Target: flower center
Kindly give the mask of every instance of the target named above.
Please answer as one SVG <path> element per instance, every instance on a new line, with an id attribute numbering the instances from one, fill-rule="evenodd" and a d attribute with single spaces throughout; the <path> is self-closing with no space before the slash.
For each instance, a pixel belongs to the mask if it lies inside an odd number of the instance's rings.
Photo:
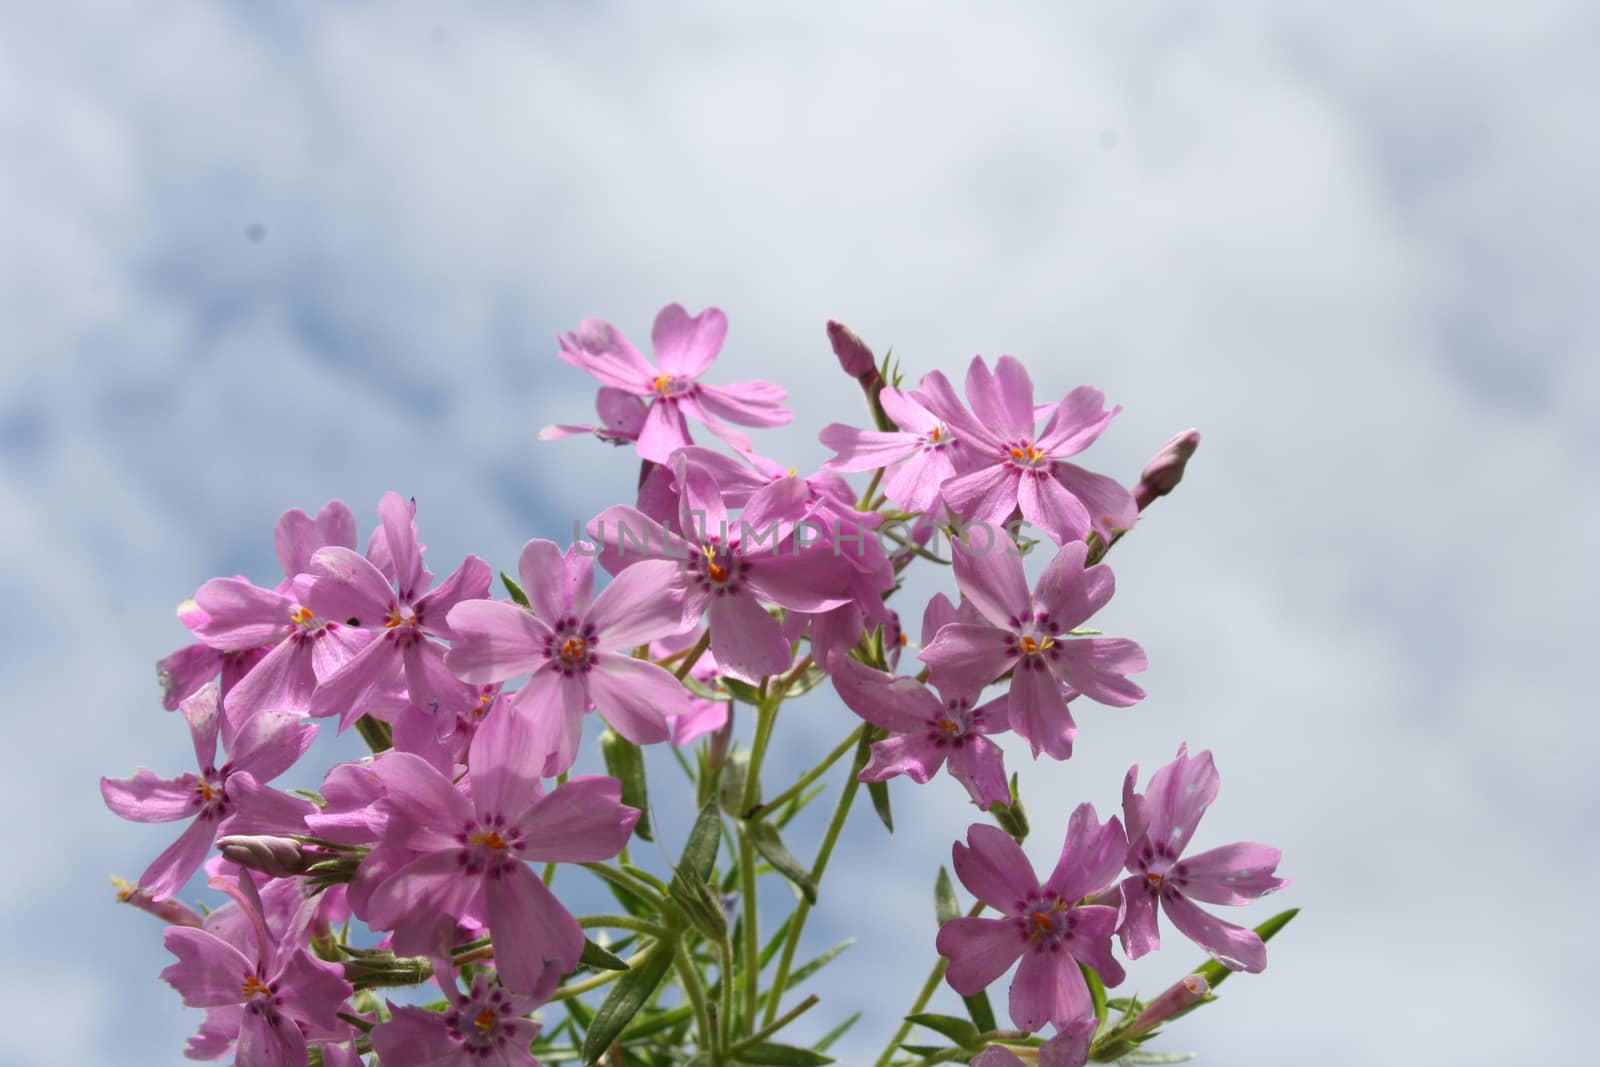
<path id="1" fill-rule="evenodd" d="M 303 627 L 308 626 L 314 621 L 314 613 L 302 606 L 296 605 L 290 613 L 290 619 L 295 625 Z"/>
<path id="2" fill-rule="evenodd" d="M 506 847 L 505 841 L 497 831 L 485 831 L 479 830 L 469 834 L 469 843 L 478 847 L 486 849 L 503 851 Z"/>
<path id="3" fill-rule="evenodd" d="M 740 591 L 743 587 L 741 580 L 751 567 L 735 550 L 735 545 L 722 543 L 713 537 L 708 543 L 701 544 L 692 552 L 689 564 L 691 580 L 700 591 L 708 591 L 717 596 L 727 596 Z"/>
<path id="4" fill-rule="evenodd" d="M 654 379 L 652 385 L 656 393 L 663 397 L 673 397 L 688 391 L 692 384 L 692 380 L 661 373 Z"/>
<path id="5" fill-rule="evenodd" d="M 477 1013 L 473 1020 L 473 1024 L 480 1034 L 487 1035 L 498 1024 L 498 1016 L 492 1009 L 485 1007 Z"/>
<path id="6" fill-rule="evenodd" d="M 1028 467 L 1038 467 L 1048 461 L 1048 454 L 1031 441 L 1023 440 L 1005 446 L 1006 454 L 1010 460 L 1017 464 Z"/>
<path id="7" fill-rule="evenodd" d="M 1019 646 L 1024 653 L 1032 655 L 1047 651 L 1055 646 L 1054 638 L 1046 636 L 1022 635 L 1019 640 Z"/>
<path id="8" fill-rule="evenodd" d="M 1072 932 L 1075 923 L 1070 905 L 1059 897 L 1052 894 L 1048 896 L 1040 895 L 1031 895 L 1024 908 L 1014 919 L 1018 930 L 1029 944 L 1041 950 L 1055 952 L 1059 950 L 1061 944 Z"/>
<path id="9" fill-rule="evenodd" d="M 493 814 L 465 827 L 456 837 L 461 849 L 456 860 L 463 874 L 484 874 L 491 878 L 497 878 L 517 862 L 518 853 L 523 844 L 523 833 L 516 825 L 511 824 L 503 815 Z"/>
<path id="10" fill-rule="evenodd" d="M 569 662 L 581 661 L 587 657 L 588 651 L 587 641 L 580 637 L 574 636 L 568 638 L 562 643 L 560 653 L 562 658 Z"/>
<path id="11" fill-rule="evenodd" d="M 403 613 L 396 607 L 389 610 L 385 618 L 385 628 L 391 630 L 401 626 L 416 626 L 418 622 L 417 616 L 413 613 Z"/>
<path id="12" fill-rule="evenodd" d="M 241 996 L 243 1001 L 248 1001 L 258 996 L 270 999 L 271 995 L 270 987 L 258 976 L 250 974 L 241 987 Z"/>
<path id="13" fill-rule="evenodd" d="M 561 673 L 570 676 L 589 671 L 593 666 L 598 638 L 597 632 L 593 626 L 582 622 L 573 616 L 567 616 L 557 622 L 551 635 L 545 638 L 545 655 Z"/>

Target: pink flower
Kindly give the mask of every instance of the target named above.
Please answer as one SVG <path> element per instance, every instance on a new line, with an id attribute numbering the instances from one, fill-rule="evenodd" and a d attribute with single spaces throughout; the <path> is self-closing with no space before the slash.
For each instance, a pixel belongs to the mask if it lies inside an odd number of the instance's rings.
<path id="1" fill-rule="evenodd" d="M 1047 880 L 1039 883 L 1019 845 L 998 828 L 975 824 L 968 829 L 968 845 L 953 845 L 954 871 L 968 890 L 1003 917 L 960 917 L 947 921 L 938 932 L 937 949 L 950 960 L 946 980 L 962 996 L 977 994 L 1001 976 L 1020 957 L 1022 961 L 1011 984 L 1009 1008 L 1014 1025 L 1032 1032 L 1051 1022 L 1064 1031 L 1094 1012 L 1079 962 L 1093 966 L 1108 987 L 1121 983 L 1125 972 L 1111 955 L 1111 936 L 1119 918 L 1117 908 L 1077 903 L 1083 898 L 1103 890 L 1119 870 L 1127 839 L 1116 817 L 1101 825 L 1091 804 L 1084 803 L 1072 813 L 1059 862 Z"/>
<path id="2" fill-rule="evenodd" d="M 1096 701 L 1114 706 L 1129 706 L 1145 696 L 1125 675 L 1146 668 L 1146 655 L 1137 643 L 1123 638 L 1075 637 L 1070 634 L 1109 601 L 1114 591 L 1114 575 L 1104 564 L 1084 569 L 1087 545 L 1071 541 L 1056 553 L 1030 596 L 1019 552 L 1004 532 L 995 530 L 988 546 L 952 544 L 956 583 L 982 619 L 945 625 L 919 656 L 931 666 L 932 681 L 944 691 L 977 691 L 1011 670 L 1008 716 L 1011 728 L 1030 742 L 1036 756 L 1042 750 L 1055 759 L 1069 759 L 1076 730 L 1062 686 L 1069 686 Z"/>
<path id="3" fill-rule="evenodd" d="M 984 735 L 1005 731 L 1006 719 L 1003 703 L 998 700 L 977 708 L 969 695 L 942 699 L 917 679 L 879 672 L 854 659 L 838 655 L 832 662 L 832 679 L 842 701 L 865 720 L 892 733 L 889 738 L 873 743 L 871 760 L 859 775 L 861 782 L 883 781 L 903 773 L 919 784 L 925 783 L 948 761 L 950 772 L 966 789 L 974 802 L 985 809 L 992 803 L 1009 803 L 1010 796 L 1000 749 Z"/>
<path id="4" fill-rule="evenodd" d="M 1241 842 L 1214 848 L 1185 859 L 1179 859 L 1192 837 L 1200 819 L 1217 794 L 1219 778 L 1209 750 L 1191 758 L 1182 744 L 1175 759 L 1155 772 L 1145 795 L 1135 793 L 1138 765 L 1131 767 L 1124 782 L 1124 809 L 1130 840 L 1125 863 L 1132 876 L 1121 882 L 1126 914 L 1118 931 L 1129 958 L 1137 958 L 1160 946 L 1156 903 L 1179 930 L 1230 969 L 1260 972 L 1266 965 L 1265 943 L 1254 931 L 1224 922 L 1197 907 L 1194 901 L 1241 906 L 1289 884 L 1274 875 L 1281 851 L 1266 845 Z"/>
<path id="5" fill-rule="evenodd" d="M 546 750 L 526 716 L 496 713 L 479 730 L 470 748 L 467 794 L 420 757 L 392 751 L 381 758 L 387 836 L 417 856 L 390 874 L 372 893 L 363 917 L 373 929 L 393 931 L 395 951 L 407 954 L 434 954 L 462 918 L 482 918 L 493 935 L 497 968 L 508 989 L 533 996 L 544 996 L 577 965 L 585 939 L 579 925 L 525 862 L 584 862 L 611 859 L 622 850 L 640 813 L 620 803 L 620 783 L 606 776 L 578 776 L 545 795 L 537 775 Z"/>
<path id="6" fill-rule="evenodd" d="M 290 833 L 303 827 L 305 817 L 316 809 L 308 802 L 267 787 L 265 783 L 287 770 L 309 747 L 317 729 L 296 712 L 262 711 L 239 725 L 220 713 L 218 687 L 211 682 L 182 702 L 181 711 L 190 726 L 199 771 L 164 780 L 143 768 L 127 779 L 101 778 L 101 791 L 107 807 L 123 818 L 141 822 L 166 822 L 189 818 L 193 823 L 140 875 L 140 887 L 158 901 L 175 893 L 198 868 L 219 833 Z M 215 763 L 219 731 L 230 758 L 219 767 Z"/>
<path id="7" fill-rule="evenodd" d="M 693 417 L 737 449 L 748 450 L 749 438 L 721 422 L 725 419 L 745 426 L 768 427 L 788 424 L 793 413 L 781 406 L 787 394 L 781 387 L 765 381 L 748 381 L 718 388 L 698 381 L 722 347 L 728 324 L 723 312 L 713 307 L 692 318 L 680 304 L 669 304 L 658 313 L 652 334 L 656 365 L 645 360 L 631 343 L 609 323 L 593 318 L 584 320 L 577 331 L 560 338 L 559 358 L 594 375 L 603 385 L 650 401 L 642 424 L 637 431 L 637 451 L 642 458 L 664 464 L 675 449 L 691 443 L 685 416 Z"/>
<path id="8" fill-rule="evenodd" d="M 869 431 L 834 422 L 820 430 L 819 440 L 838 454 L 824 465 L 825 470 L 851 472 L 884 468 L 892 470 L 883 485 L 884 496 L 908 512 L 932 511 L 940 499 L 940 487 L 972 467 L 967 458 L 977 459 L 970 443 L 963 445 L 963 434 L 929 408 L 931 403 L 922 390 L 907 392 L 885 387 L 879 394 L 879 402 L 900 429 L 896 432 Z M 932 371 L 923 381 L 925 388 L 935 377 L 942 386 L 942 394 L 954 395 L 941 373 Z"/>
<path id="9" fill-rule="evenodd" d="M 340 715 L 340 730 L 349 727 L 402 678 L 411 701 L 429 708 L 460 689 L 444 665 L 444 647 L 430 637 L 448 641 L 455 636 L 446 619 L 449 612 L 457 603 L 487 597 L 492 574 L 482 559 L 469 555 L 459 568 L 431 591 L 432 576 L 424 567 L 413 519 L 414 505 L 391 491 L 378 504 L 391 566 L 387 574 L 378 564 L 345 547 L 324 547 L 312 556 L 311 567 L 316 577 L 307 594 L 310 607 L 322 618 L 343 620 L 347 626 L 367 631 L 372 637 L 366 647 L 319 684 L 309 707 L 312 716 Z"/>
<path id="10" fill-rule="evenodd" d="M 540 1024 L 527 1017 L 541 1001 L 510 992 L 481 972 L 473 975 L 468 992 L 460 992 L 450 959 L 442 957 L 434 959 L 434 976 L 448 1000 L 443 1012 L 389 1003 L 392 1019 L 371 1031 L 372 1045 L 385 1067 L 540 1067 L 528 1050 L 540 1031 Z"/>
<path id="11" fill-rule="evenodd" d="M 307 1042 L 344 1040 L 350 1028 L 337 1017 L 353 990 L 334 965 L 317 960 L 302 945 L 303 923 L 292 921 L 281 935 L 273 935 L 262 912 L 261 901 L 248 874 L 242 874 L 237 885 L 215 878 L 211 885 L 234 896 L 249 925 L 254 944 L 233 942 L 211 931 L 184 926 L 168 926 L 164 936 L 166 946 L 178 959 L 160 975 L 180 993 L 186 1006 L 208 1008 L 205 1021 L 186 1051 L 190 1058 L 214 1058 L 222 1054 L 236 1040 L 237 1067 L 287 1067 L 307 1064 Z"/>
<path id="12" fill-rule="evenodd" d="M 940 494 L 953 511 L 972 521 L 1001 523 L 1018 508 L 1027 521 L 1048 532 L 1057 545 L 1085 538 L 1091 528 L 1108 540 L 1114 530 L 1133 527 L 1138 510 L 1131 493 L 1111 478 L 1088 471 L 1064 460 L 1090 446 L 1121 408 L 1106 410 L 1104 393 L 1089 386 L 1079 386 L 1050 411 L 1044 428 L 1036 430 L 1038 412 L 1033 402 L 1033 384 L 1022 364 L 1010 356 L 1001 356 L 992 374 L 980 356 L 972 360 L 965 385 L 970 415 L 941 377 L 923 379 L 928 410 L 953 428 L 971 452 L 972 471 L 941 483 Z"/>
<path id="13" fill-rule="evenodd" d="M 1098 1019 L 1092 1014 L 1086 1018 L 1077 1019 L 1033 1051 L 1037 1058 L 1025 1061 L 1010 1049 L 999 1045 L 991 1046 L 970 1061 L 972 1067 L 1027 1067 L 1036 1062 L 1038 1067 L 1083 1067 L 1088 1061 L 1089 1049 L 1098 1027 Z"/>
<path id="14" fill-rule="evenodd" d="M 668 717 L 688 712 L 687 693 L 672 675 L 653 663 L 632 657 L 631 648 L 683 629 L 682 591 L 675 587 L 676 565 L 648 560 L 626 568 L 595 597 L 593 593 L 595 561 L 575 544 L 564 555 L 555 543 L 535 538 L 523 546 L 518 574 L 530 602 L 529 610 L 506 601 L 470 600 L 453 609 L 448 620 L 458 637 L 445 662 L 460 677 L 474 683 L 499 682 L 526 673 L 532 676 L 508 698 L 512 709 L 531 718 L 552 741 L 552 763 L 544 768 L 549 775 L 569 768 L 581 740 L 583 716 L 591 704 L 627 739 L 643 745 L 668 739 Z"/>

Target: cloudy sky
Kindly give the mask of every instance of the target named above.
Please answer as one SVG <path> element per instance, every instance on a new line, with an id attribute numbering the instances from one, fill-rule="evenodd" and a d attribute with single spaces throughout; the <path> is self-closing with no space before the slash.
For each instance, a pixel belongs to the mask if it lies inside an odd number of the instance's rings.
<path id="1" fill-rule="evenodd" d="M 1127 478 L 1170 433 L 1194 424 L 1206 438 L 1189 478 L 1113 555 L 1120 588 L 1104 624 L 1149 650 L 1148 701 L 1132 710 L 1086 709 L 1075 759 L 1022 767 L 1039 864 L 1052 860 L 1072 805 L 1113 808 L 1128 764 L 1159 765 L 1181 740 L 1214 750 L 1224 786 L 1196 842 L 1263 841 L 1282 846 L 1293 886 L 1269 902 L 1306 910 L 1273 947 L 1268 973 L 1230 982 L 1222 1001 L 1168 1031 L 1167 1045 L 1224 1065 L 1559 1062 L 1575 1056 L 1596 938 L 1592 692 L 1580 672 L 1595 631 L 1600 317 L 1595 316 L 1600 18 L 1585 4 L 1226 5 L 609 5 L 477 3 L 406 13 L 373 5 L 40 3 L 11 4 L 0 37 L 0 617 L 11 739 L 0 752 L 9 861 L 1 886 L 0 1066 L 173 1063 L 198 1017 L 154 976 L 167 962 L 154 921 L 112 905 L 106 873 L 135 876 L 170 834 L 120 823 L 100 805 L 97 776 L 188 766 L 187 735 L 159 706 L 151 663 L 184 640 L 171 608 L 215 574 L 272 579 L 271 525 L 281 510 L 346 499 L 369 529 L 383 490 L 413 494 L 436 571 L 473 552 L 506 567 L 529 536 L 555 537 L 632 490 L 633 460 L 584 438 L 539 445 L 538 426 L 589 417 L 594 383 L 554 359 L 555 334 L 597 314 L 643 342 L 660 305 L 722 306 L 732 322 L 719 379 L 772 378 L 790 389 L 795 424 L 757 439 L 764 453 L 805 467 L 823 459 L 817 426 L 860 419 L 859 400 L 828 354 L 822 323 L 839 317 L 917 373 L 1011 352 L 1050 398 L 1087 381 L 1126 407 L 1089 462 Z M 810 941 L 859 940 L 833 968 L 810 1034 L 860 1007 L 867 1014 L 841 1062 L 870 1058 L 932 961 L 931 876 L 971 817 L 958 788 L 897 786 L 894 838 L 864 814 L 850 825 Z M 852 725 L 831 696 L 796 706 L 778 736 L 782 763 L 799 768 Z M 1180 944 L 1132 970 L 1144 993 L 1185 971 L 1198 954 Z M 808 855 L 821 830 L 801 825 L 792 844 Z M 934 573 L 912 595 L 950 587 Z"/>

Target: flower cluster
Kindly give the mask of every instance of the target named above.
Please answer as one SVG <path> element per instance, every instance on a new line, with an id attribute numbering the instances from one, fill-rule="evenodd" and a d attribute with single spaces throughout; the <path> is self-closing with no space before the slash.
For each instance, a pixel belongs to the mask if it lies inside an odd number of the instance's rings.
<path id="1" fill-rule="evenodd" d="M 1069 759 L 1077 737 L 1073 700 L 1125 708 L 1146 695 L 1130 678 L 1147 666 L 1140 644 L 1085 628 L 1116 591 L 1105 556 L 1151 502 L 1173 491 L 1199 440 L 1193 430 L 1172 439 L 1131 488 L 1073 463 L 1121 411 L 1088 385 L 1044 405 L 1017 359 L 972 360 L 962 396 L 935 370 L 910 389 L 845 326 L 828 324 L 834 352 L 865 393 L 872 428 L 829 424 L 820 437 L 837 455 L 809 475 L 758 454 L 739 429 L 788 423 L 784 389 L 765 381 L 716 386 L 702 381 L 727 336 L 726 316 L 669 305 L 655 319 L 651 362 L 612 325 L 591 319 L 559 340 L 559 357 L 599 379 L 599 425 L 548 427 L 544 439 L 585 431 L 639 454 L 638 492 L 584 522 L 572 545 L 529 539 L 497 598 L 489 565 L 470 555 L 440 581 L 426 567 L 415 502 L 388 492 L 362 549 L 354 513 L 342 502 L 282 515 L 273 536 L 283 577 L 269 587 L 235 576 L 206 581 L 177 612 L 193 639 L 157 665 L 167 710 L 179 710 L 193 740 L 196 769 L 168 778 L 146 770 L 100 783 L 107 807 L 130 821 L 189 823 L 120 897 L 163 920 L 173 962 L 161 975 L 205 1018 L 185 1054 L 246 1065 L 421 1065 L 625 1061 L 625 1049 L 653 1049 L 641 1062 L 829 1063 L 821 1048 L 795 1049 L 772 1039 L 817 998 L 781 1011 L 807 909 L 797 910 L 765 949 L 757 932 L 758 873 L 787 878 L 810 906 L 860 782 L 888 824 L 890 779 L 924 784 L 945 767 L 983 816 L 953 848 L 954 872 L 978 902 L 962 917 L 944 875 L 936 949 L 973 1019 L 910 1014 L 955 1041 L 964 1062 L 1072 1064 L 1126 1054 L 1159 1023 L 1209 997 L 1203 974 L 1108 1022 L 1103 991 L 1124 978 L 1112 941 L 1132 960 L 1160 947 L 1159 914 L 1227 969 L 1262 970 L 1265 939 L 1199 906 L 1244 904 L 1280 887 L 1277 849 L 1247 842 L 1186 854 L 1218 782 L 1210 753 L 1179 752 L 1139 793 L 1137 766 L 1128 772 L 1121 816 L 1102 822 L 1089 803 L 1070 813 L 1060 862 L 1041 882 L 1020 850 L 1028 823 L 1001 748 L 1013 731 L 1035 758 Z M 760 773 L 784 704 L 826 681 L 856 716 L 836 750 L 786 789 L 764 790 Z M 677 747 L 701 812 L 678 859 L 658 875 L 630 860 L 630 839 L 652 835 L 641 746 Z M 851 753 L 851 769 L 817 860 L 805 865 L 782 842 L 781 829 L 817 795 L 812 783 Z M 920 560 L 950 565 L 954 587 L 922 607 L 916 673 L 901 673 L 913 644 L 890 602 Z M 318 789 L 287 791 L 269 785 L 298 768 L 326 727 L 359 732 L 372 754 L 323 768 Z M 551 885 L 566 864 L 598 876 L 626 914 L 573 916 Z M 201 869 L 227 902 L 201 915 L 176 897 Z M 984 990 L 1014 966 L 1007 1031 L 997 1030 Z M 444 998 L 430 1005 L 376 993 L 433 981 Z M 574 773 L 597 729 L 607 774 Z M 733 455 L 694 444 L 690 418 L 731 446 Z M 733 741 L 740 706 L 754 729 L 747 749 Z M 677 1007 L 658 999 L 670 974 L 684 991 Z M 533 1019 L 553 1003 L 566 1009 L 559 1026 Z M 879 1062 L 902 1055 L 909 1020 Z M 859 494 L 842 473 L 873 472 Z M 580 998 L 611 984 L 598 1010 Z M 719 872 L 718 840 L 737 846 Z M 1047 556 L 1030 583 L 1025 561 Z"/>

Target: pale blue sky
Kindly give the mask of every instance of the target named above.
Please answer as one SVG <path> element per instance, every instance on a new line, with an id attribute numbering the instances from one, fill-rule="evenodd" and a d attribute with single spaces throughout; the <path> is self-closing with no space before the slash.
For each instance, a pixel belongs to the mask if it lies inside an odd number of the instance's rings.
<path id="1" fill-rule="evenodd" d="M 593 382 L 554 359 L 554 334 L 597 314 L 643 342 L 660 304 L 721 305 L 732 323 L 717 375 L 772 378 L 791 388 L 795 425 L 757 437 L 766 454 L 804 466 L 824 458 L 814 430 L 860 413 L 822 338 L 825 319 L 842 318 L 917 374 L 1008 351 L 1027 361 L 1044 395 L 1092 382 L 1127 408 L 1089 457 L 1097 468 L 1128 477 L 1171 432 L 1196 424 L 1206 439 L 1189 479 L 1113 557 L 1120 585 L 1105 628 L 1140 639 L 1153 661 L 1140 708 L 1086 710 L 1074 760 L 1021 766 L 1042 864 L 1080 799 L 1113 809 L 1127 764 L 1159 765 L 1182 740 L 1215 750 L 1224 785 L 1197 844 L 1253 838 L 1281 845 L 1302 919 L 1274 946 L 1271 967 L 1168 1034 L 1212 1064 L 1483 1063 L 1575 1057 L 1595 939 L 1591 688 L 1597 428 L 1597 15 L 1582 3 L 1342 5 L 837 6 L 469 4 L 421 15 L 366 4 L 13 4 L 0 35 L 0 596 L 12 736 L 0 759 L 8 808 L 0 1065 L 171 1064 L 197 1019 L 155 975 L 167 963 L 154 922 L 111 905 L 105 873 L 137 874 L 168 833 L 119 823 L 99 803 L 97 776 L 188 766 L 188 737 L 160 708 L 151 664 L 184 639 L 171 607 L 214 574 L 272 577 L 271 524 L 282 509 L 346 499 L 368 530 L 383 490 L 413 494 L 436 571 L 473 552 L 504 568 L 529 536 L 570 537 L 571 523 L 630 495 L 632 460 L 583 439 L 537 444 L 538 426 L 590 417 Z M 842 1063 L 875 1049 L 932 960 L 931 875 L 970 820 L 959 789 L 896 787 L 900 831 L 887 841 L 868 815 L 852 823 L 812 940 L 861 939 L 832 970 L 814 1030 L 862 1005 L 869 1015 Z M 851 727 L 831 697 L 794 709 L 780 752 L 795 767 Z M 1132 972 L 1144 992 L 1191 962 L 1180 946 Z"/>

